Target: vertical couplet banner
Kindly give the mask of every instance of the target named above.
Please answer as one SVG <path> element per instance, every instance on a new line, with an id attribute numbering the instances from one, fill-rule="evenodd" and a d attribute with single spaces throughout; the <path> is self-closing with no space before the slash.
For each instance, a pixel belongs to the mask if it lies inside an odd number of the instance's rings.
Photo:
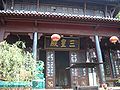
<path id="1" fill-rule="evenodd" d="M 47 89 L 51 89 L 55 88 L 55 55 L 54 51 L 47 51 L 46 54 L 46 87 Z"/>

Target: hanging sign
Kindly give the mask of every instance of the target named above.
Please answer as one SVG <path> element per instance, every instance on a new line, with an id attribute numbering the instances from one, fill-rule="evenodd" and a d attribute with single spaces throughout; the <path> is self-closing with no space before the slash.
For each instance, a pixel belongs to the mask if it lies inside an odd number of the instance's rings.
<path id="1" fill-rule="evenodd" d="M 80 42 L 79 37 L 63 37 L 58 41 L 54 41 L 49 37 L 51 36 L 46 36 L 45 39 L 45 49 L 67 49 L 78 50 L 80 45 Z"/>

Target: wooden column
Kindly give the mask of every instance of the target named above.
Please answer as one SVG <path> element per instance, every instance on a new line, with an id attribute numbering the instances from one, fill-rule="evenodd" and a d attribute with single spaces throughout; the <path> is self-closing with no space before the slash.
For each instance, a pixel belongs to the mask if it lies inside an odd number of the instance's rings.
<path id="1" fill-rule="evenodd" d="M 49 89 L 54 89 L 55 87 L 55 52 L 53 51 L 46 51 L 46 88 Z"/>
<path id="2" fill-rule="evenodd" d="M 37 56 L 38 58 L 37 49 L 37 43 L 38 39 L 40 39 L 43 34 L 41 33 L 34 32 L 36 33 L 32 34 L 34 33 L 28 33 L 28 34 L 31 40 L 32 38 L 33 40 L 33 55 L 34 59 L 38 59 Z"/>
<path id="3" fill-rule="evenodd" d="M 3 29 L 1 27 L 0 29 L 0 41 L 1 43 L 4 39 L 4 33 L 5 33 Z"/>
<path id="4" fill-rule="evenodd" d="M 99 63 L 103 63 L 102 55 L 99 41 L 99 38 L 96 34 L 95 38 L 96 48 L 98 60 Z M 105 82 L 105 75 L 104 68 L 103 64 L 99 64 L 99 68 L 100 76 L 100 84 L 106 83 Z"/>
<path id="5" fill-rule="evenodd" d="M 33 57 L 36 61 L 37 59 L 37 46 L 38 34 L 37 32 L 34 32 L 33 38 L 34 36 L 33 41 Z"/>

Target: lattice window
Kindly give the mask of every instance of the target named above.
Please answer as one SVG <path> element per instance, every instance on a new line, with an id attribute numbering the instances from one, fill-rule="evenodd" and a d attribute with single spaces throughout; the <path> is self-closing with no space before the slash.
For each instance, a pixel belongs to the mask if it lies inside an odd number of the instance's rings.
<path id="1" fill-rule="evenodd" d="M 118 77 L 120 76 L 120 50 L 111 50 L 111 59 L 113 60 L 113 64 L 114 68 L 113 66 L 114 70 L 114 74 L 117 78 Z"/>

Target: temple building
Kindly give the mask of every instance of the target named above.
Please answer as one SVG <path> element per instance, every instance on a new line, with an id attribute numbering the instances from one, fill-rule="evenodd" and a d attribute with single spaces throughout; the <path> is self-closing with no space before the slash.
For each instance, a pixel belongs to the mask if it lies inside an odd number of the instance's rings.
<path id="1" fill-rule="evenodd" d="M 98 85 L 99 86 L 104 83 L 106 83 L 110 86 L 120 86 L 120 81 L 119 83 L 120 77 L 120 20 L 116 19 L 115 17 L 120 10 L 120 0 L 0 0 L 0 41 L 6 40 L 8 42 L 12 44 L 19 40 L 20 40 L 26 43 L 26 49 L 32 52 L 35 60 L 40 60 L 44 61 L 45 65 L 44 73 L 45 77 L 45 88 L 71 88 L 75 85 L 84 86 L 94 86 Z M 53 40 L 58 39 L 58 42 Z"/>

